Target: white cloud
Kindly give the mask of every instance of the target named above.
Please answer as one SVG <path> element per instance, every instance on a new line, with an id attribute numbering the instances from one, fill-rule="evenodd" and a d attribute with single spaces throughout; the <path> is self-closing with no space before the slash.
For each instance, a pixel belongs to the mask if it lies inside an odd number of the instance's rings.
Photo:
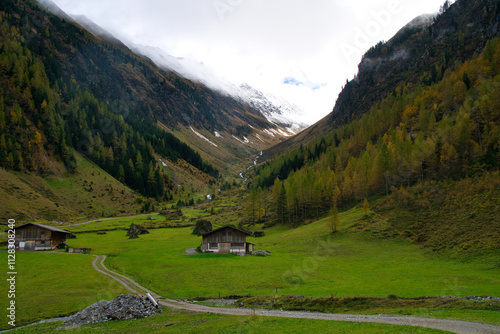
<path id="1" fill-rule="evenodd" d="M 56 0 L 59 6 L 68 13 L 84 15 L 121 39 L 139 44 L 159 47 L 173 56 L 191 58 L 204 64 L 220 76 L 224 77 L 236 84 L 247 82 L 256 88 L 288 99 L 310 114 L 309 121 L 316 121 L 330 112 L 342 85 L 355 74 L 362 53 L 381 40 L 387 40 L 409 21 L 420 14 L 436 12 L 444 0 L 375 0 L 344 1 L 340 0 L 161 0 Z M 365 43 L 357 43 L 357 36 L 364 32 L 369 37 Z M 347 58 L 341 47 L 348 45 L 355 51 Z M 286 77 L 305 84 L 302 85 L 285 84 Z M 397 15 L 390 11 L 397 8 Z"/>

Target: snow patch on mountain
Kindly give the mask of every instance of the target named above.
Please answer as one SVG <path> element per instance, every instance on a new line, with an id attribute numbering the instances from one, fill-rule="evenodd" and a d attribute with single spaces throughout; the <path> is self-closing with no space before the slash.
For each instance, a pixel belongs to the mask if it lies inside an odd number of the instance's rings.
<path id="1" fill-rule="evenodd" d="M 245 144 L 245 142 L 244 142 L 237 137 L 233 135 L 232 136 L 232 137 L 242 144 Z"/>
<path id="2" fill-rule="evenodd" d="M 211 144 L 212 146 L 217 147 L 218 147 L 218 145 L 214 143 L 204 136 L 193 129 L 191 125 L 190 128 L 195 135 Z"/>
<path id="3" fill-rule="evenodd" d="M 264 129 L 263 132 L 273 137 L 275 137 L 275 136 L 270 130 L 266 129 Z"/>
<path id="4" fill-rule="evenodd" d="M 120 41 L 111 34 L 88 18 L 82 15 L 68 15 L 52 0 L 36 0 L 48 10 L 59 16 L 77 23 L 97 37 L 108 40 L 118 45 L 125 45 L 135 53 L 148 58 L 161 68 L 175 73 L 189 80 L 201 83 L 210 88 L 237 99 L 257 110 L 270 122 L 285 130 L 287 136 L 295 134 L 308 127 L 311 123 L 306 113 L 297 106 L 282 98 L 277 97 L 271 94 L 259 91 L 247 84 L 237 86 L 220 76 L 207 66 L 200 62 L 186 58 L 172 56 L 160 48 L 135 44 L 125 41 Z M 202 136 L 206 140 L 212 144 L 207 138 Z"/>

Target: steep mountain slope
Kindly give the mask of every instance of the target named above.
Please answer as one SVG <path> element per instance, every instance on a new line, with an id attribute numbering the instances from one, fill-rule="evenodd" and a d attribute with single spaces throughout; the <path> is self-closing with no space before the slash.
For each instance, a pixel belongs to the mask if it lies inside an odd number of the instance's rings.
<path id="1" fill-rule="evenodd" d="M 75 21 L 98 38 L 108 41 L 121 48 L 129 48 L 138 56 L 152 61 L 155 65 L 169 73 L 191 81 L 196 85 L 215 92 L 222 96 L 236 101 L 243 111 L 250 110 L 258 116 L 262 116 L 270 123 L 267 124 L 260 119 L 256 122 L 241 116 L 239 110 L 234 110 L 229 114 L 222 115 L 226 122 L 222 126 L 217 118 L 217 130 L 189 122 L 178 126 L 185 141 L 205 153 L 204 158 L 212 162 L 221 169 L 225 169 L 225 165 L 234 158 L 245 157 L 279 142 L 282 138 L 290 136 L 304 129 L 307 125 L 294 120 L 294 116 L 304 113 L 296 106 L 279 100 L 271 96 L 267 96 L 247 85 L 237 87 L 210 70 L 203 64 L 187 59 L 173 57 L 159 48 L 130 44 L 126 46 L 112 35 L 84 16 L 71 16 Z M 47 4 L 51 11 L 59 15 L 66 15 L 50 0 L 45 0 L 41 2 Z M 222 140 L 222 133 L 231 140 Z M 232 124 L 236 126 L 236 130 L 227 125 Z"/>
<path id="2" fill-rule="evenodd" d="M 277 122 L 268 117 L 270 106 L 254 103 L 252 98 L 242 90 L 220 78 L 214 73 L 208 71 L 203 65 L 172 57 L 159 49 L 134 45 L 129 45 L 137 57 L 151 65 L 156 65 L 163 70 L 153 67 L 163 78 L 158 79 L 160 82 L 164 79 L 175 87 L 167 87 L 167 92 L 161 90 L 152 97 L 154 103 L 161 105 L 148 106 L 150 113 L 161 125 L 164 130 L 172 133 L 200 152 L 204 158 L 224 172 L 228 163 L 235 164 L 259 151 L 275 144 L 284 138 L 297 132 L 305 127 L 287 119 L 282 122 Z M 73 16 L 68 20 L 74 20 L 100 40 L 113 45 L 127 54 L 131 53 L 127 46 L 106 31 L 84 16 Z M 43 0 L 42 3 L 59 16 L 68 17 L 50 0 Z M 274 114 L 281 114 L 279 108 L 270 103 Z M 147 78 L 146 84 L 151 84 L 151 78 Z M 221 85 L 212 85 L 217 80 Z M 140 94 L 134 98 L 142 98 Z M 131 93 L 137 95 L 137 90 Z M 156 108 L 157 112 L 150 112 Z"/>
<path id="3" fill-rule="evenodd" d="M 370 49 L 362 58 L 356 78 L 348 83 L 340 94 L 329 121 L 334 126 L 344 124 L 364 113 L 377 101 L 389 94 L 402 82 L 407 83 L 425 82 L 430 83 L 436 82 L 444 73 L 457 60 L 462 62 L 470 58 L 475 52 L 480 53 L 488 40 L 499 35 L 499 25 L 500 2 L 496 0 L 480 1 L 467 0 L 469 1 L 458 1 L 437 17 L 431 25 L 419 24 L 410 23 L 402 29 L 390 40 L 386 43 L 380 43 Z"/>
<path id="4" fill-rule="evenodd" d="M 0 114 L 2 134 L 0 141 L 0 163 L 3 168 L 31 172 L 42 176 L 65 173 L 64 169 L 58 168 L 58 162 L 63 162 L 68 172 L 74 172 L 76 167 L 73 149 L 86 156 L 115 177 L 144 195 L 159 198 L 171 197 L 172 183 L 158 168 L 155 153 L 173 160 L 184 159 L 202 171 L 216 176 L 216 170 L 202 160 L 197 153 L 171 135 L 156 127 L 147 104 L 137 105 L 121 96 L 122 82 L 112 80 L 145 80 L 142 72 L 127 71 L 124 62 L 130 61 L 147 71 L 149 65 L 104 42 L 95 39 L 89 34 L 63 19 L 42 12 L 36 4 L 29 2 L 5 1 L 1 16 L 1 78 Z M 141 89 L 138 84 L 133 88 Z M 114 96 L 120 100 L 111 100 Z M 148 83 L 144 88 L 151 88 Z"/>
<path id="5" fill-rule="evenodd" d="M 297 226 L 328 212 L 335 218 L 336 206 L 352 206 L 368 198 L 374 199 L 392 194 L 399 200 L 382 199 L 377 210 L 384 209 L 384 215 L 376 222 L 369 219 L 362 229 L 384 231 L 384 235 L 401 235 L 421 244 L 439 249 L 438 239 L 447 231 L 454 242 L 448 243 L 450 248 L 468 250 L 475 241 L 482 252 L 491 252 L 498 249 L 499 221 L 491 218 L 500 215 L 497 194 L 488 185 L 498 183 L 500 159 L 500 40 L 499 36 L 500 3 L 486 0 L 461 1 L 455 3 L 427 28 L 415 27 L 416 31 L 404 30 L 387 43 L 382 43 L 370 50 L 364 57 L 356 80 L 347 85 L 339 97 L 333 113 L 308 130 L 270 150 L 283 153 L 261 166 L 252 182 L 255 187 L 272 188 L 273 209 L 276 213 L 276 221 Z M 394 53 L 409 50 L 408 55 L 393 60 Z M 469 212 L 460 205 L 477 202 L 477 207 L 468 207 Z M 422 55 L 419 51 L 419 47 L 428 49 Z M 491 200 L 484 201 L 485 196 L 493 196 Z M 415 49 L 418 57 L 412 58 Z M 293 144 L 297 145 L 295 149 L 288 148 Z"/>
<path id="6" fill-rule="evenodd" d="M 114 101 L 119 97 L 123 102 L 132 101 L 142 104 L 150 116 L 154 116 L 167 125 L 176 128 L 178 123 L 184 125 L 211 130 L 218 125 L 236 134 L 238 126 L 248 123 L 265 127 L 272 126 L 263 119 L 259 111 L 242 104 L 230 97 L 210 89 L 203 85 L 198 85 L 171 72 L 160 71 L 148 58 L 134 55 L 126 46 L 84 17 L 75 17 L 81 26 L 92 31 L 93 37 L 88 34 L 82 36 L 82 31 L 71 33 L 74 28 L 67 31 L 59 31 L 61 35 L 66 33 L 66 43 L 54 43 L 45 41 L 47 47 L 59 51 L 55 60 L 65 63 L 65 71 L 74 74 L 87 74 L 78 77 L 79 83 L 92 91 L 101 100 Z M 71 48 L 66 44 L 69 40 L 75 49 L 65 54 Z M 38 43 L 42 43 L 42 39 L 38 39 Z M 113 44 L 109 45 L 108 38 Z"/>
<path id="7" fill-rule="evenodd" d="M 500 4 L 499 0 L 489 0 L 483 1 L 469 0 L 456 2 L 430 22 L 428 16 L 417 18 L 404 27 L 389 41 L 379 43 L 366 52 L 358 66 L 358 73 L 354 79 L 348 81 L 339 95 L 331 114 L 301 133 L 266 152 L 264 158 L 270 157 L 291 146 L 298 146 L 326 134 L 331 130 L 358 118 L 384 97 L 394 93 L 395 89 L 410 84 L 431 84 L 441 79 L 445 71 L 459 61 L 463 62 L 482 51 L 487 41 L 499 34 Z"/>
<path id="8" fill-rule="evenodd" d="M 73 221 L 81 221 L 92 217 L 96 218 L 123 215 L 135 215 L 143 206 L 137 202 L 137 194 L 97 166 L 80 155 L 75 153 L 76 170 L 73 174 L 51 175 L 43 178 L 31 173 L 6 171 L 0 168 L 0 196 L 2 200 L 2 206 L 0 212 L 0 219 L 6 221 L 13 218 L 21 222 L 29 220 L 34 220 L 39 222 L 50 221 L 64 222 Z"/>

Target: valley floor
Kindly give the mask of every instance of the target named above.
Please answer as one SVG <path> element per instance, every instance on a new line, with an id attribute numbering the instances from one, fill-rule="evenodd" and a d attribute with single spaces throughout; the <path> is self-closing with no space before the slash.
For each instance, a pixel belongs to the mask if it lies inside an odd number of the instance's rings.
<path id="1" fill-rule="evenodd" d="M 312 297 L 343 297 L 366 296 L 383 297 L 394 295 L 406 298 L 428 296 L 500 296 L 499 270 L 495 266 L 495 258 L 465 263 L 433 255 L 406 241 L 373 237 L 367 233 L 356 233 L 343 230 L 331 236 L 326 225 L 327 218 L 308 225 L 293 229 L 280 226 L 266 230 L 266 236 L 259 238 L 249 238 L 256 248 L 268 251 L 273 255 L 269 257 L 237 257 L 230 255 L 203 254 L 186 256 L 185 250 L 200 245 L 201 238 L 191 234 L 192 228 L 150 229 L 151 233 L 132 240 L 127 238 L 125 230 L 107 231 L 105 235 L 98 235 L 98 224 L 112 225 L 112 221 L 84 225 L 92 233 L 77 233 L 77 238 L 70 240 L 70 247 L 91 248 L 93 253 L 107 255 L 110 268 L 128 276 L 164 296 L 174 299 L 236 295 L 272 295 L 277 288 L 280 295 L 302 295 Z M 355 209 L 342 213 L 343 228 L 363 218 L 363 210 Z M 130 225 L 130 220 L 124 219 L 124 230 Z"/>
<path id="2" fill-rule="evenodd" d="M 231 308 L 218 308 L 194 304 L 186 302 L 163 298 L 155 293 L 140 285 L 136 282 L 122 275 L 116 273 L 106 268 L 104 264 L 105 256 L 96 256 L 95 260 L 93 264 L 96 270 L 112 278 L 121 284 L 131 292 L 136 294 L 138 291 L 149 293 L 162 305 L 168 308 L 193 312 L 244 316 L 255 315 L 259 316 L 302 319 L 309 319 L 354 322 L 363 322 L 422 327 L 467 334 L 482 333 L 500 333 L 500 326 L 491 325 L 474 322 L 461 321 L 402 316 L 378 315 L 338 314 L 329 314 L 313 312 L 284 311 Z M 96 264 L 99 263 L 99 269 Z"/>
<path id="3" fill-rule="evenodd" d="M 250 317 L 254 318 L 259 317 L 320 320 L 361 323 L 369 323 L 394 325 L 398 326 L 392 329 L 398 332 L 407 332 L 408 326 L 415 327 L 420 327 L 465 334 L 500 333 L 500 326 L 497 326 L 473 322 L 415 317 L 402 316 L 380 315 L 338 314 L 332 314 L 312 312 L 285 311 L 232 308 L 217 308 L 170 299 L 166 299 L 147 289 L 131 279 L 108 269 L 104 264 L 106 256 L 96 255 L 92 265 L 96 271 L 113 279 L 134 294 L 142 294 L 149 293 L 162 305 L 170 309 L 199 313 Z M 25 327 L 19 330 L 25 333 L 37 333 L 50 332 L 54 328 L 47 328 L 47 323 Z M 255 324 L 249 327 L 258 331 L 258 327 L 265 326 L 266 320 L 261 320 L 257 328 L 253 328 Z M 95 329 L 100 329 L 101 324 L 90 325 L 88 329 L 94 331 L 93 326 L 99 326 Z M 167 322 L 166 326 L 168 327 L 177 325 L 177 323 Z M 56 329 L 65 329 L 70 331 L 77 328 L 70 328 L 59 327 Z M 244 328 L 248 325 L 240 325 L 240 329 Z M 418 332 L 415 328 L 413 332 Z"/>
<path id="4" fill-rule="evenodd" d="M 165 328 L 165 324 L 177 319 L 167 332 L 191 333 L 205 331 L 216 333 L 245 333 L 260 332 L 252 325 L 277 333 L 294 333 L 296 328 L 307 328 L 304 332 L 325 331 L 333 326 L 341 332 L 368 333 L 434 333 L 434 329 L 375 324 L 376 321 L 414 326 L 413 319 L 424 317 L 420 324 L 457 331 L 446 325 L 448 320 L 458 320 L 455 325 L 462 326 L 471 322 L 492 325 L 494 330 L 500 323 L 497 300 L 478 302 L 470 298 L 450 309 L 445 302 L 432 306 L 409 307 L 405 304 L 395 308 L 375 306 L 348 306 L 349 300 L 368 298 L 388 298 L 395 295 L 405 298 L 428 296 L 499 296 L 499 272 L 493 256 L 466 263 L 439 257 L 405 241 L 378 238 L 366 233 L 353 232 L 347 228 L 362 219 L 365 212 L 356 208 L 340 214 L 342 221 L 339 232 L 332 235 L 328 230 L 325 219 L 294 229 L 278 226 L 265 230 L 265 237 L 249 239 L 260 249 L 271 251 L 272 257 L 241 257 L 209 254 L 185 255 L 185 249 L 195 247 L 201 242 L 201 238 L 191 234 L 192 227 L 150 229 L 150 233 L 135 239 L 127 239 L 125 230 L 133 223 L 163 224 L 165 218 L 158 214 L 102 221 L 68 227 L 78 238 L 68 240 L 70 247 L 87 247 L 100 256 L 58 254 L 43 252 L 22 252 L 18 253 L 19 279 L 17 301 L 20 310 L 18 324 L 23 325 L 44 319 L 70 315 L 102 299 L 110 300 L 118 294 L 128 292 L 143 294 L 148 291 L 156 292 L 169 315 L 134 321 L 92 325 L 92 331 L 131 333 L 139 323 L 146 328 Z M 248 309 L 213 308 L 201 304 L 185 303 L 178 300 L 201 300 L 218 296 L 245 295 L 255 296 L 255 306 L 245 305 Z M 325 313 L 281 311 L 257 302 L 278 297 L 278 302 L 286 300 L 288 294 L 306 300 L 317 298 L 310 307 L 282 309 L 319 311 Z M 41 324 L 21 332 L 51 332 L 60 325 L 54 324 Z M 328 297 L 346 302 L 332 309 L 319 299 Z M 371 321 L 366 324 L 349 325 L 345 321 Z M 284 316 L 302 317 L 307 319 L 279 318 Z M 289 328 L 281 331 L 269 329 L 274 327 Z M 324 321 L 325 317 L 339 322 Z M 381 314 L 396 314 L 392 318 Z M 97 234 L 102 228 L 106 234 Z M 429 318 L 447 318 L 442 321 Z M 127 327 L 131 330 L 118 330 Z M 192 312 L 210 312 L 201 314 Z"/>

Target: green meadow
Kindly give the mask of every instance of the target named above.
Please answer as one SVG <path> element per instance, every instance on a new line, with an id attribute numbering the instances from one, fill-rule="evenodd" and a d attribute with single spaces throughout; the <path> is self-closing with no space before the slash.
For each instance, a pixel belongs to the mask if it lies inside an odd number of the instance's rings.
<path id="1" fill-rule="evenodd" d="M 86 231 L 102 231 L 118 229 L 124 230 L 129 228 L 131 224 L 153 224 L 157 222 L 157 220 L 150 220 L 149 217 L 153 217 L 156 218 L 160 216 L 157 214 L 146 214 L 142 215 L 139 215 L 127 217 L 113 218 L 112 219 L 106 218 L 94 221 L 90 223 L 79 225 L 63 227 L 60 228 L 76 233 Z"/>
<path id="2" fill-rule="evenodd" d="M 491 261 L 461 262 L 431 255 L 417 246 L 401 240 L 377 238 L 368 233 L 350 232 L 345 228 L 362 218 L 364 213 L 360 208 L 341 213 L 342 225 L 339 232 L 330 235 L 325 219 L 294 229 L 279 226 L 265 230 L 266 236 L 258 238 L 250 237 L 248 241 L 256 244 L 256 248 L 271 252 L 272 256 L 266 257 L 202 254 L 185 256 L 185 249 L 199 246 L 202 238 L 191 234 L 192 227 L 155 229 L 137 239 L 127 239 L 125 230 L 113 230 L 99 235 L 95 232 L 78 233 L 77 238 L 68 240 L 70 247 L 92 248 L 92 253 L 107 255 L 106 265 L 111 269 L 130 277 L 166 298 L 185 299 L 239 295 L 273 298 L 289 295 L 320 298 L 379 297 L 394 295 L 401 297 L 440 296 L 496 296 L 500 295 L 500 270 Z M 20 252 L 17 258 L 18 277 L 16 299 L 18 310 L 17 325 L 28 324 L 39 320 L 72 314 L 102 299 L 110 300 L 120 293 L 128 293 L 121 285 L 94 270 L 92 264 L 93 256 L 40 252 L 36 253 Z M 312 331 L 327 331 L 361 333 L 414 333 L 416 329 L 398 326 L 340 323 L 310 320 L 200 315 L 166 310 L 163 315 L 149 319 L 84 326 L 94 332 L 131 333 L 140 328 L 161 332 L 167 323 L 172 323 L 167 332 L 254 333 L 262 332 L 293 333 L 304 327 Z M 367 310 L 341 309 L 342 313 L 364 313 L 368 314 L 389 313 L 480 321 L 496 324 L 500 323 L 499 312 L 487 308 L 471 309 L 454 308 L 410 309 L 403 306 L 395 309 L 380 307 Z M 126 228 L 133 222 L 148 221 L 146 216 L 101 221 L 67 228 L 74 231 L 94 231 L 106 228 Z M 61 324 L 55 323 L 20 329 L 19 332 L 51 332 Z M 422 333 L 436 333 L 440 331 L 417 329 Z M 161 222 L 162 216 L 154 215 Z"/>
<path id="3" fill-rule="evenodd" d="M 274 295 L 277 288 L 279 295 L 289 294 L 316 297 L 384 296 L 393 295 L 404 297 L 437 296 L 468 296 L 473 295 L 500 296 L 500 270 L 491 263 L 470 262 L 466 263 L 432 256 L 406 241 L 376 238 L 368 234 L 341 231 L 333 235 L 329 234 L 325 219 L 296 229 L 277 227 L 267 230 L 265 236 L 260 238 L 249 237 L 248 241 L 256 244 L 256 248 L 272 252 L 270 257 L 238 257 L 231 255 L 215 255 L 211 254 L 185 255 L 185 249 L 197 247 L 201 242 L 201 237 L 191 235 L 191 228 L 155 229 L 137 239 L 128 239 L 123 231 L 109 231 L 104 236 L 93 233 L 83 233 L 68 242 L 70 246 L 92 248 L 92 253 L 108 255 L 106 264 L 111 268 L 134 279 L 165 297 L 174 298 L 212 297 L 234 295 Z M 364 214 L 362 210 L 354 209 L 341 214 L 343 226 L 347 226 L 361 218 Z"/>

